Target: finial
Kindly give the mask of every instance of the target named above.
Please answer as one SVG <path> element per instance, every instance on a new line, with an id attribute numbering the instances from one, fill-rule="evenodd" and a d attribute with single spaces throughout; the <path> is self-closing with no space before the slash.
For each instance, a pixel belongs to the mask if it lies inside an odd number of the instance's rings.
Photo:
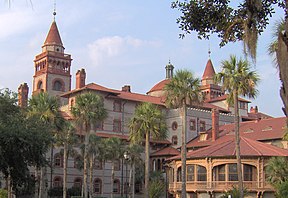
<path id="1" fill-rule="evenodd" d="M 209 60 L 211 57 L 211 52 L 210 45 L 210 41 L 209 39 L 208 50 L 208 54 Z"/>
<path id="2" fill-rule="evenodd" d="M 54 0 L 54 8 L 53 12 L 54 20 L 55 22 L 56 12 L 56 0 Z"/>

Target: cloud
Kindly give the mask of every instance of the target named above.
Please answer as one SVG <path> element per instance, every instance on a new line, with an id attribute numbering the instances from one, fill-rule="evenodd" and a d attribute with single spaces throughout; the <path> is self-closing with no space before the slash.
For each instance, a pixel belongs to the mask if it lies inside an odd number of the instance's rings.
<path id="1" fill-rule="evenodd" d="M 159 46 L 159 42 L 155 41 L 147 41 L 135 38 L 129 36 L 125 37 L 115 36 L 111 36 L 113 37 L 104 37 L 97 40 L 90 44 L 88 44 L 88 52 L 93 64 L 94 65 L 98 66 L 99 65 L 105 61 L 106 62 L 112 59 L 112 58 L 116 58 L 119 57 L 127 52 L 127 51 L 132 52 L 135 50 L 140 49 L 144 47 L 151 47 L 155 48 L 155 47 Z"/>
<path id="2" fill-rule="evenodd" d="M 14 11 L 11 11 L 0 14 L 0 29 L 1 27 L 0 35 L 0 39 L 5 39 L 16 34 L 17 34 L 28 31 L 26 30 L 30 28 L 31 28 L 35 22 L 35 16 L 33 21 L 33 14 L 30 13 L 32 12 L 18 10 Z"/>

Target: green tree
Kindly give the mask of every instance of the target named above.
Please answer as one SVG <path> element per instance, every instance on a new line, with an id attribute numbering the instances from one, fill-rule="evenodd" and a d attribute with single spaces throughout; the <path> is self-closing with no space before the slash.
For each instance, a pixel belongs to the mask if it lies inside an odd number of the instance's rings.
<path id="1" fill-rule="evenodd" d="M 75 128 L 72 123 L 73 122 L 65 121 L 62 126 L 61 130 L 57 131 L 59 132 L 55 134 L 56 142 L 57 146 L 62 146 L 63 148 L 63 198 L 66 198 L 67 196 L 67 170 L 68 158 L 71 154 L 71 156 L 75 156 L 75 153 L 77 153 L 77 151 L 75 151 L 74 147 L 78 141 L 78 138 L 75 133 Z"/>
<path id="2" fill-rule="evenodd" d="M 240 198 L 240 190 L 234 186 L 233 185 L 232 189 L 230 189 L 221 196 L 220 198 L 229 198 L 229 196 L 230 194 L 230 197 L 235 198 Z M 246 189 L 244 189 L 244 197 L 248 195 L 248 193 Z"/>
<path id="3" fill-rule="evenodd" d="M 85 135 L 84 146 L 84 171 L 83 169 L 84 175 L 83 187 L 84 191 L 84 198 L 87 198 L 88 196 L 87 182 L 88 176 L 88 160 L 89 162 L 88 149 L 89 139 L 91 132 L 92 129 L 93 131 L 93 124 L 97 124 L 97 121 L 101 121 L 105 119 L 107 115 L 107 112 L 104 107 L 104 102 L 102 98 L 98 95 L 94 93 L 89 92 L 77 96 L 76 98 L 76 102 L 74 107 L 72 107 L 71 111 L 81 131 L 84 130 Z"/>
<path id="4" fill-rule="evenodd" d="M 272 157 L 265 168 L 265 172 L 267 176 L 267 181 L 273 185 L 274 186 L 276 186 L 284 182 L 288 181 L 288 163 L 287 158 L 283 157 Z"/>
<path id="5" fill-rule="evenodd" d="M 240 124 L 238 97 L 243 96 L 251 98 L 255 98 L 258 92 L 256 88 L 257 84 L 259 81 L 259 77 L 255 71 L 250 71 L 249 63 L 245 60 L 241 59 L 237 60 L 236 56 L 231 55 L 230 60 L 226 60 L 222 61 L 221 66 L 223 70 L 215 75 L 215 82 L 220 83 L 221 81 L 223 91 L 224 89 L 228 94 L 227 101 L 230 106 L 233 105 L 234 107 L 234 112 L 235 118 L 234 116 L 235 130 L 235 146 L 237 162 L 237 169 L 239 185 L 240 197 L 243 198 L 243 184 L 241 164 L 240 147 L 239 122 Z"/>
<path id="6" fill-rule="evenodd" d="M 149 174 L 150 169 L 149 165 L 150 151 L 150 135 L 154 139 L 165 139 L 167 136 L 167 127 L 165 121 L 164 116 L 159 108 L 153 104 L 149 103 L 143 103 L 138 106 L 135 110 L 134 114 L 130 121 L 129 126 L 130 133 L 129 135 L 132 143 L 138 143 L 143 141 L 143 137 L 145 137 L 145 193 L 145 198 L 148 198 Z"/>
<path id="7" fill-rule="evenodd" d="M 187 140 L 186 136 L 187 132 L 186 122 L 187 118 L 187 106 L 196 105 L 201 104 L 203 97 L 200 91 L 200 79 L 195 77 L 190 71 L 186 70 L 178 70 L 175 75 L 167 85 L 166 83 L 165 89 L 167 97 L 165 102 L 168 107 L 177 108 L 181 108 L 182 125 L 181 138 L 182 143 L 181 148 L 181 162 L 182 166 L 181 171 L 182 169 L 181 175 L 182 179 L 181 196 L 182 198 L 186 198 L 186 155 L 187 151 L 186 146 Z"/>
<path id="8" fill-rule="evenodd" d="M 115 163 L 118 162 L 120 167 L 120 159 L 123 159 L 124 150 L 124 146 L 121 140 L 122 139 L 120 139 L 116 137 L 112 137 L 104 140 L 105 148 L 105 159 L 111 161 L 111 167 L 112 165 L 111 172 L 111 186 L 110 197 L 113 198 L 113 188 L 115 172 Z"/>
<path id="9" fill-rule="evenodd" d="M 51 137 L 47 131 L 47 128 L 43 125 L 42 121 L 37 118 L 26 118 L 24 111 L 22 111 L 16 103 L 17 99 L 15 94 L 8 90 L 1 90 L 0 93 L 0 160 L 0 171 L 7 180 L 8 178 L 8 185 L 9 197 L 11 197 L 11 187 L 13 187 L 15 191 L 23 187 L 31 181 L 31 178 L 28 167 L 31 166 L 35 166 L 40 167 L 46 164 L 45 154 L 47 151 L 50 140 L 51 142 Z"/>
<path id="10" fill-rule="evenodd" d="M 197 32 L 199 39 L 207 39 L 212 34 L 216 34 L 221 40 L 220 46 L 223 46 L 229 42 L 242 41 L 244 42 L 244 52 L 248 53 L 253 58 L 251 59 L 256 60 L 256 53 L 258 37 L 266 28 L 270 18 L 272 17 L 275 12 L 275 5 L 284 10 L 284 31 L 279 32 L 277 36 L 278 46 L 276 51 L 277 57 L 277 61 L 279 68 L 279 74 L 282 84 L 280 92 L 280 95 L 284 105 L 283 111 L 288 117 L 288 92 L 284 90 L 288 90 L 288 54 L 287 50 L 288 44 L 287 34 L 288 30 L 288 1 L 278 0 L 269 1 L 265 0 L 244 0 L 240 1 L 235 5 L 234 1 L 225 0 L 221 1 L 215 0 L 207 0 L 203 1 L 199 0 L 177 0 L 172 3 L 172 8 L 178 9 L 183 14 L 177 20 L 179 27 L 183 32 L 181 37 L 194 31 Z"/>

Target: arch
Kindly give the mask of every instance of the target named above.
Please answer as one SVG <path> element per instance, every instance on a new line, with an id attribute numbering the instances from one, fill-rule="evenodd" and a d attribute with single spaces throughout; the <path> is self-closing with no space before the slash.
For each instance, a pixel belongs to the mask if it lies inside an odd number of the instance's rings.
<path id="1" fill-rule="evenodd" d="M 65 85 L 63 80 L 61 79 L 54 79 L 52 83 L 52 89 L 56 91 L 64 91 L 64 85 Z"/>
<path id="2" fill-rule="evenodd" d="M 77 176 L 74 180 L 74 182 L 73 187 L 78 188 L 82 188 L 82 178 L 78 177 Z"/>
<path id="3" fill-rule="evenodd" d="M 56 176 L 55 178 L 54 176 L 53 183 L 53 187 L 62 187 L 63 186 L 63 182 L 62 177 L 58 176 Z"/>
<path id="4" fill-rule="evenodd" d="M 102 180 L 99 178 L 95 178 L 93 184 L 93 189 L 94 193 L 99 194 L 103 193 L 102 192 Z"/>
<path id="5" fill-rule="evenodd" d="M 182 168 L 180 167 L 178 167 L 177 172 L 177 182 L 181 182 L 182 180 L 181 174 L 182 170 L 181 172 Z"/>
<path id="6" fill-rule="evenodd" d="M 171 128 L 172 126 L 172 130 L 175 130 L 173 131 L 177 130 L 178 126 L 178 123 L 175 121 L 173 122 Z"/>
<path id="7" fill-rule="evenodd" d="M 39 80 L 37 84 L 37 89 L 39 90 L 43 89 L 43 84 L 42 80 Z"/>
<path id="8" fill-rule="evenodd" d="M 115 179 L 113 182 L 113 193 L 118 194 L 120 193 L 120 183 L 119 179 Z"/>

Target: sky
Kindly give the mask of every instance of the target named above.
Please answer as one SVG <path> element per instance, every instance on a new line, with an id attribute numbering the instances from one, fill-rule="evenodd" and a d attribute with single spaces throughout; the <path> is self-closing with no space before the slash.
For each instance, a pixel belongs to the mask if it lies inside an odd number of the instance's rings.
<path id="1" fill-rule="evenodd" d="M 165 78 L 165 67 L 170 60 L 176 69 L 187 69 L 193 72 L 197 77 L 201 78 L 209 58 L 208 53 L 210 47 L 211 59 L 217 73 L 221 70 L 221 61 L 228 59 L 231 54 L 244 58 L 242 43 L 231 43 L 221 48 L 219 46 L 219 39 L 213 35 L 210 40 L 198 40 L 195 32 L 183 39 L 179 39 L 180 30 L 175 20 L 182 14 L 177 10 L 171 8 L 171 0 L 163 0 L 159 1 L 151 0 L 140 1 L 130 0 L 121 1 L 117 0 L 88 0 L 84 1 L 74 0 L 62 0 L 56 2 L 56 21 L 65 49 L 65 53 L 72 55 L 72 90 L 75 86 L 75 74 L 78 69 L 85 68 L 86 72 L 86 83 L 93 82 L 112 89 L 120 89 L 125 85 L 130 85 L 132 92 L 145 94 L 157 83 Z M 19 85 L 27 81 L 31 94 L 34 69 L 34 59 L 36 55 L 41 53 L 41 49 L 53 19 L 54 0 L 12 0 L 10 6 L 7 0 L 1 0 L 0 7 L 0 88 L 8 88 L 16 92 Z M 276 14 L 270 21 L 268 28 L 259 38 L 257 56 L 257 63 L 251 67 L 257 71 L 261 79 L 258 88 L 259 94 L 255 100 L 251 100 L 251 106 L 258 106 L 259 111 L 275 117 L 284 116 L 281 109 L 283 105 L 279 95 L 280 84 L 278 71 L 273 64 L 272 59 L 267 53 L 267 47 L 272 38 L 273 23 L 281 18 L 282 12 L 278 10 Z"/>

